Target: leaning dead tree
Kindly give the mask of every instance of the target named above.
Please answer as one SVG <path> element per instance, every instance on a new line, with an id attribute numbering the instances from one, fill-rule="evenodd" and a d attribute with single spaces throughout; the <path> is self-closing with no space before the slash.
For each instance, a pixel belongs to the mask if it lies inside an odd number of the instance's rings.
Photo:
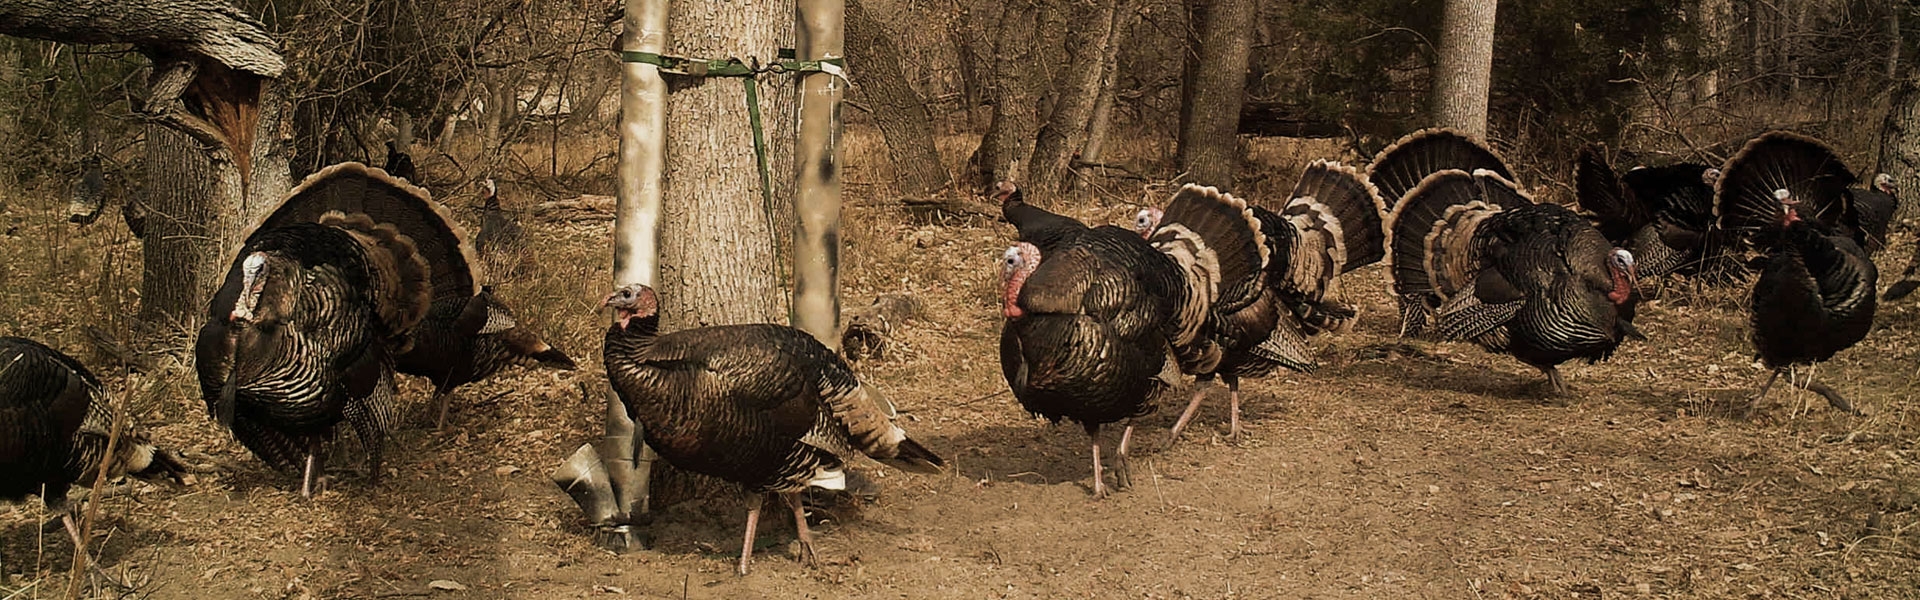
<path id="1" fill-rule="evenodd" d="M 149 96 L 137 110 L 153 122 L 147 147 L 148 196 L 144 205 L 153 213 L 145 247 L 142 320 L 190 327 L 226 269 L 227 254 L 237 247 L 255 208 L 268 205 L 290 187 L 280 123 L 290 112 L 274 86 L 286 67 L 276 43 L 259 21 L 223 0 L 0 0 L 0 34 L 79 44 L 129 44 L 153 61 Z"/>

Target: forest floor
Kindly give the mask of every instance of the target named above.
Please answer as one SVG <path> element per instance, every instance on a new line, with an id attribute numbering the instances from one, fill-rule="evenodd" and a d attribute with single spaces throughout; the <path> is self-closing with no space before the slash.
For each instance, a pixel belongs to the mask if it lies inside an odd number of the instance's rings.
<path id="1" fill-rule="evenodd" d="M 745 512 L 735 496 L 667 507 L 647 529 L 652 548 L 620 556 L 593 547 L 578 509 L 547 478 L 559 459 L 599 434 L 600 401 L 581 392 L 602 382 L 599 347 L 608 222 L 557 224 L 527 219 L 538 245 L 523 276 L 503 289 L 520 313 L 583 364 L 578 373 L 520 370 L 461 390 L 445 431 L 433 431 L 422 382 L 403 391 L 419 410 L 388 448 L 388 478 L 376 488 L 354 473 L 307 501 L 208 421 L 186 365 L 166 356 L 152 375 L 109 375 L 155 441 L 211 457 L 224 467 L 181 485 L 142 483 L 102 503 L 93 547 L 103 572 L 88 597 L 176 599 L 429 598 L 1601 598 L 1893 598 L 1920 595 L 1920 453 L 1914 396 L 1920 309 L 1910 302 L 1885 307 L 1867 340 L 1816 371 L 1870 416 L 1842 415 L 1814 395 L 1782 386 L 1746 418 L 1743 401 L 1764 377 L 1750 353 L 1739 291 L 1670 284 L 1639 320 L 1652 341 L 1625 345 L 1610 363 L 1568 366 L 1572 397 L 1544 399 L 1537 371 L 1470 346 L 1400 339 L 1380 266 L 1347 275 L 1341 296 L 1363 308 L 1357 329 L 1316 339 L 1322 369 L 1246 382 L 1246 437 L 1227 441 L 1225 389 L 1218 389 L 1181 441 L 1165 434 L 1189 392 L 1179 388 L 1138 425 L 1133 488 L 1093 501 L 1087 438 L 1076 425 L 1053 426 L 1024 412 L 1008 394 L 997 364 L 997 259 L 1012 228 L 983 219 L 924 222 L 888 205 L 856 180 L 849 187 L 845 294 L 850 307 L 886 292 L 912 295 L 922 310 L 894 332 L 884 355 L 855 365 L 900 406 L 903 426 L 953 465 L 942 477 L 875 470 L 884 492 L 863 507 L 816 514 L 818 569 L 799 565 L 783 511 L 767 510 L 751 576 L 733 575 Z M 0 334 L 24 334 L 79 348 L 74 319 L 121 322 L 137 288 L 137 244 L 107 221 L 76 231 L 50 206 L 19 202 L 0 212 L 0 295 Z M 38 503 L 0 507 L 0 598 L 62 598 L 72 547 L 61 533 L 40 534 Z M 1131 208 L 1121 201 L 1065 211 L 1093 222 L 1127 222 Z M 1882 271 L 1904 267 L 1905 251 L 1893 251 Z"/>

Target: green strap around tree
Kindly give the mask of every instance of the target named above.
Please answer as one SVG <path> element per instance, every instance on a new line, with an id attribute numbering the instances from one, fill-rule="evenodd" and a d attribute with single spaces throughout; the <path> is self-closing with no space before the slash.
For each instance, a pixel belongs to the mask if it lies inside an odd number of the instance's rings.
<path id="1" fill-rule="evenodd" d="M 762 187 L 763 201 L 770 227 L 774 219 L 770 171 L 758 95 L 757 76 L 762 73 L 794 73 L 825 72 L 845 80 L 844 59 L 839 57 L 820 60 L 795 60 L 796 52 L 792 49 L 780 49 L 778 55 L 781 60 L 762 65 L 755 59 L 750 58 L 751 64 L 736 58 L 720 59 L 695 59 L 635 51 L 621 52 L 623 62 L 655 65 L 663 72 L 696 77 L 737 77 L 743 79 L 749 120 L 753 138 L 753 146 Z"/>

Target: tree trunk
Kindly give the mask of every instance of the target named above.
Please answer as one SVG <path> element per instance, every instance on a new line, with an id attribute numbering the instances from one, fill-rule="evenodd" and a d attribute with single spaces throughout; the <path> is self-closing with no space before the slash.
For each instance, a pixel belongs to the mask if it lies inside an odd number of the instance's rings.
<path id="1" fill-rule="evenodd" d="M 291 188 L 289 141 L 281 137 L 292 110 L 271 83 L 261 94 L 259 118 L 247 163 L 251 171 L 244 182 L 238 164 L 222 156 L 209 156 L 195 140 L 171 127 L 149 125 L 145 147 L 145 205 L 149 213 L 144 250 L 141 320 L 188 332 L 196 330 L 210 298 L 220 284 L 253 223 L 262 218 Z"/>
<path id="2" fill-rule="evenodd" d="M 999 29 L 994 25 L 999 23 L 1005 11 L 1004 3 L 994 0 L 975 0 L 968 3 L 959 21 L 950 28 L 959 57 L 959 69 L 962 81 L 962 108 L 965 113 L 967 125 L 973 132 L 990 126 L 990 120 L 982 118 L 984 112 L 979 108 L 991 105 L 994 56 L 993 52 Z"/>
<path id="3" fill-rule="evenodd" d="M 1176 153 L 1176 166 L 1182 174 L 1182 181 L 1231 189 L 1237 169 L 1238 141 L 1236 135 L 1258 6 L 1251 0 L 1195 0 L 1191 6 L 1187 53 L 1183 73 L 1182 101 Z"/>
<path id="4" fill-rule="evenodd" d="M 1706 41 L 1708 63 L 1714 67 L 1699 77 L 1696 86 L 1696 97 L 1708 106 L 1721 106 L 1719 95 L 1733 57 L 1731 43 L 1735 21 L 1730 0 L 1700 0 L 1698 7 L 1700 14 L 1700 29 Z"/>
<path id="5" fill-rule="evenodd" d="M 1072 181 L 1071 161 L 1086 142 L 1088 130 L 1107 72 L 1108 53 L 1115 45 L 1120 18 L 1116 0 L 1098 0 L 1093 8 L 1082 13 L 1069 27 L 1069 63 L 1065 68 L 1063 81 L 1052 90 L 1056 99 L 1046 123 L 1038 132 L 1029 177 L 1029 189 L 1038 193 L 1044 199 L 1069 191 Z"/>
<path id="6" fill-rule="evenodd" d="M 664 332 L 709 325 L 779 322 L 779 289 L 775 280 L 776 246 L 754 154 L 752 131 L 743 113 L 743 88 L 740 79 L 669 76 L 664 217 L 662 228 L 661 312 Z M 782 43 L 780 32 L 791 25 L 791 5 L 780 3 L 742 3 L 719 0 L 679 0 L 671 3 L 669 21 L 676 31 L 704 32 L 700 35 L 671 36 L 668 54 L 692 57 L 765 57 Z"/>
<path id="7" fill-rule="evenodd" d="M 1896 189 L 1905 200 L 1898 209 L 1902 218 L 1915 214 L 1916 197 L 1920 197 L 1920 85 L 1910 78 L 1897 83 L 1891 100 L 1889 112 L 1883 124 L 1880 141 L 1879 170 L 1892 176 Z M 1862 178 L 1871 180 L 1870 176 Z"/>
<path id="8" fill-rule="evenodd" d="M 1031 5 L 1010 4 L 1006 7 L 995 38 L 994 72 L 990 85 L 990 94 L 993 100 L 992 120 L 979 146 L 970 158 L 968 165 L 968 183 L 977 188 L 984 188 L 998 181 L 1024 181 L 1026 174 L 1025 163 L 1032 150 L 1037 117 L 1038 87 L 1046 85 L 1032 55 L 1034 45 L 1039 9 Z"/>
<path id="9" fill-rule="evenodd" d="M 859 0 L 846 2 L 846 45 L 849 64 L 859 65 L 858 78 L 854 91 L 872 110 L 872 118 L 883 134 L 899 191 L 911 198 L 923 200 L 938 193 L 950 184 L 951 180 L 935 144 L 935 130 L 925 102 L 911 87 L 901 63 L 899 49 L 881 23 L 869 15 Z"/>
<path id="10" fill-rule="evenodd" d="M 1438 126 L 1455 128 L 1476 137 L 1485 138 L 1487 134 L 1488 102 L 1497 4 L 1497 0 L 1447 0 L 1439 51 L 1433 76 L 1432 107 L 1434 121 Z"/>
<path id="11" fill-rule="evenodd" d="M 68 43 L 131 44 L 154 61 L 148 98 L 139 110 L 162 125 L 150 128 L 147 152 L 149 208 L 157 215 L 145 245 L 142 320 L 192 331 L 252 220 L 290 189 L 287 142 L 281 138 L 291 111 L 275 80 L 286 67 L 275 42 L 258 21 L 222 0 L 0 0 L 0 34 L 19 35 Z"/>
<path id="12" fill-rule="evenodd" d="M 1102 64 L 1103 75 L 1087 129 L 1087 136 L 1081 152 L 1081 160 L 1086 163 L 1099 164 L 1105 161 L 1105 149 L 1112 127 L 1112 116 L 1117 99 L 1118 61 L 1120 48 L 1128 42 L 1129 34 L 1134 22 L 1135 6 L 1133 2 L 1122 1 L 1116 7 L 1116 21 L 1113 36 L 1109 41 Z M 1078 193 L 1087 187 L 1089 173 L 1083 170 L 1076 170 L 1073 189 Z"/>

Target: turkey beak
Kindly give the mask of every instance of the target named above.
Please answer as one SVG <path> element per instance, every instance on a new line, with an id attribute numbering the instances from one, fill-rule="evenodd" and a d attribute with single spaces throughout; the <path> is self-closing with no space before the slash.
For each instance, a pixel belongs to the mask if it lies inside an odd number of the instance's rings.
<path id="1" fill-rule="evenodd" d="M 627 326 L 632 316 L 632 312 L 625 308 L 615 305 L 615 299 L 619 296 L 621 292 L 617 291 L 610 294 L 603 300 L 602 307 L 613 309 L 614 317 L 619 327 L 624 330 Z"/>

